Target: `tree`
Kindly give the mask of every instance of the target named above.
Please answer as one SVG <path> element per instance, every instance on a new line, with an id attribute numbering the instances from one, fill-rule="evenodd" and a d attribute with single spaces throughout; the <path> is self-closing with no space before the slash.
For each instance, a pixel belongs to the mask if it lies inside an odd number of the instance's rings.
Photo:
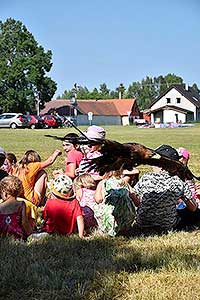
<path id="1" fill-rule="evenodd" d="M 63 94 L 62 95 L 62 99 L 72 99 L 70 98 L 74 95 L 73 94 L 72 90 L 67 91 L 69 90 L 65 90 Z"/>
<path id="2" fill-rule="evenodd" d="M 195 82 L 192 86 L 192 88 L 199 96 L 200 92 L 200 91 L 196 83 Z"/>
<path id="3" fill-rule="evenodd" d="M 100 99 L 100 95 L 97 88 L 92 89 L 94 90 L 89 94 L 90 99 L 96 99 L 96 100 Z"/>
<path id="4" fill-rule="evenodd" d="M 108 89 L 106 84 L 104 83 L 100 85 L 99 92 L 100 90 L 100 95 L 101 99 L 107 99 L 111 96 L 109 94 L 110 90 Z"/>
<path id="5" fill-rule="evenodd" d="M 52 65 L 51 60 L 52 56 L 52 52 L 50 51 L 45 52 L 43 47 L 39 46 L 33 36 L 20 21 L 9 18 L 4 23 L 0 21 L 0 106 L 2 111 L 7 112 L 12 111 L 25 113 L 35 111 L 39 102 L 42 108 L 45 102 L 47 102 L 51 100 L 56 90 L 56 83 L 49 77 L 45 76 L 46 72 L 50 72 Z"/>
<path id="6" fill-rule="evenodd" d="M 183 79 L 180 77 L 173 74 L 168 74 L 165 76 L 161 75 L 157 77 L 152 78 L 148 76 L 140 82 L 133 82 L 132 85 L 129 85 L 126 95 L 126 98 L 133 98 L 137 99 L 137 102 L 140 109 L 147 109 L 150 105 L 156 98 L 167 90 L 171 85 L 178 84 L 183 84 Z"/>
<path id="7" fill-rule="evenodd" d="M 82 87 L 80 86 L 77 93 L 77 99 L 89 99 L 89 93 L 90 95 L 89 91 L 86 86 L 84 87 Z"/>
<path id="8" fill-rule="evenodd" d="M 118 91 L 116 90 L 114 91 L 110 91 L 110 99 L 117 99 L 119 96 Z"/>

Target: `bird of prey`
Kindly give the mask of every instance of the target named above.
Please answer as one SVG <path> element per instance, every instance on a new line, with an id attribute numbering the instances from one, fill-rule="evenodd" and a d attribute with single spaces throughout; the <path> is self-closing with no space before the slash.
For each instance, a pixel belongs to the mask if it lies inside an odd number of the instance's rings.
<path id="1" fill-rule="evenodd" d="M 184 165 L 177 159 L 172 159 L 164 155 L 157 153 L 156 149 L 152 149 L 138 143 L 134 143 L 130 142 L 126 143 L 120 143 L 116 141 L 105 139 L 90 139 L 86 137 L 84 133 L 76 139 L 78 144 L 88 144 L 90 145 L 101 144 L 101 149 L 97 151 L 101 152 L 101 156 L 91 159 L 86 160 L 85 167 L 88 171 L 93 170 L 98 171 L 102 175 L 109 171 L 126 170 L 131 170 L 135 167 L 142 165 L 147 165 L 160 167 L 167 171 L 172 175 L 177 175 L 183 180 L 195 178 L 200 181 L 200 176 L 195 176 L 188 167 Z M 63 141 L 67 138 L 48 135 L 44 136 L 49 137 L 59 140 Z M 71 141 L 73 143 L 73 137 Z M 70 141 L 68 137 L 69 143 Z"/>
<path id="2" fill-rule="evenodd" d="M 158 153 L 156 149 L 155 150 L 147 147 L 141 144 L 135 143 L 121 143 L 107 139 L 101 140 L 96 139 L 96 143 L 101 143 L 101 148 L 99 151 L 101 152 L 101 156 L 92 159 L 86 162 L 87 168 L 92 169 L 99 172 L 101 175 L 105 173 L 110 171 L 123 170 L 131 170 L 135 167 L 142 165 L 158 166 L 169 172 L 171 175 L 175 175 L 179 176 L 182 180 L 195 178 L 200 181 L 200 177 L 195 176 L 189 169 L 188 167 L 184 165 L 177 159 L 172 159 L 164 155 Z"/>

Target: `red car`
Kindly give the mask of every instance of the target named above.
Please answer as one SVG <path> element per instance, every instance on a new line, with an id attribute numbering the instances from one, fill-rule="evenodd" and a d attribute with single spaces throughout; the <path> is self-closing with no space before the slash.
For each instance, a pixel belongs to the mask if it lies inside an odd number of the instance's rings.
<path id="1" fill-rule="evenodd" d="M 38 116 L 34 115 L 28 115 L 27 117 L 29 125 L 29 126 L 31 129 L 40 128 L 44 128 L 45 126 L 44 120 L 42 120 L 42 118 Z"/>
<path id="2" fill-rule="evenodd" d="M 61 119 L 56 117 L 57 116 L 51 115 L 45 115 L 41 117 L 43 120 L 46 128 L 57 128 L 62 126 L 62 122 Z"/>

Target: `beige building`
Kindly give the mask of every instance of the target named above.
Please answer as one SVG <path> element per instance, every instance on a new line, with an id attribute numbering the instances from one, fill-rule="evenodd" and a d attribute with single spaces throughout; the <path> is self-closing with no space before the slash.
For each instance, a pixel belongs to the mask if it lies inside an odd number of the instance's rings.
<path id="1" fill-rule="evenodd" d="M 132 123 L 135 118 L 139 118 L 140 113 L 135 99 L 118 99 L 96 100 L 77 100 L 77 106 L 73 106 L 70 102 L 70 100 L 57 99 L 46 103 L 45 108 L 41 110 L 41 114 L 49 114 L 57 112 L 60 115 L 74 117 L 76 117 L 78 125 L 87 125 L 91 122 L 97 125 L 128 125 Z M 92 117 L 92 120 L 88 120 Z"/>

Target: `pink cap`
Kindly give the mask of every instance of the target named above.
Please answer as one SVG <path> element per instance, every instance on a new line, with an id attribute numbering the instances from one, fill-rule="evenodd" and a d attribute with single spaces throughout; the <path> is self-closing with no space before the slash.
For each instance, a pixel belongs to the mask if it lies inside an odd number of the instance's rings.
<path id="1" fill-rule="evenodd" d="M 190 154 L 188 150 L 184 148 L 181 148 L 177 149 L 177 150 L 180 158 L 181 157 L 182 157 L 188 160 L 190 156 Z"/>
<path id="2" fill-rule="evenodd" d="M 89 138 L 96 138 L 105 139 L 106 133 L 105 129 L 101 127 L 94 125 L 90 126 L 87 129 L 86 136 Z"/>

